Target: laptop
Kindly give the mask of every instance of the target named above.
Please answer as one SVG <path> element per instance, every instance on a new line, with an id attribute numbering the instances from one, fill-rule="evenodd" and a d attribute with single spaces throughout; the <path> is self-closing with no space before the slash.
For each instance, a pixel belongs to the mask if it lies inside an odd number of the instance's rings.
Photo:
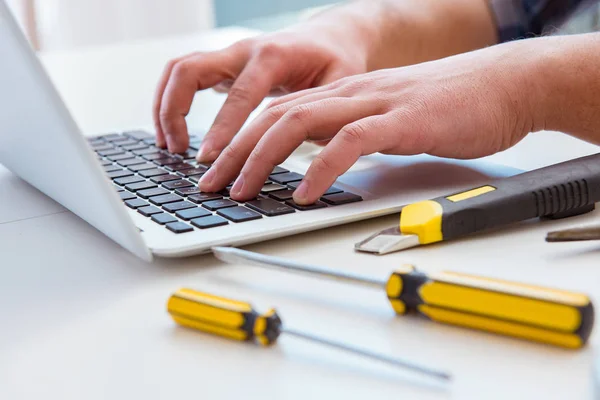
<path id="1" fill-rule="evenodd" d="M 256 199 L 242 204 L 231 199 L 227 188 L 218 193 L 200 193 L 196 182 L 212 166 L 196 163 L 194 157 L 203 137 L 192 135 L 190 147 L 185 154 L 172 154 L 155 146 L 153 133 L 142 130 L 103 133 L 93 136 L 83 135 L 21 31 L 4 1 L 0 1 L 0 162 L 18 176 L 70 210 L 125 248 L 145 260 L 151 260 L 153 255 L 164 257 L 180 257 L 208 252 L 212 246 L 238 246 L 399 212 L 402 205 L 452 192 L 496 178 L 516 174 L 517 170 L 481 161 L 455 161 L 426 156 L 397 156 L 375 155 L 361 158 L 352 169 L 342 176 L 316 204 L 304 208 L 294 204 L 290 196 L 320 148 L 312 144 L 302 145 L 285 163 L 275 168 Z"/>

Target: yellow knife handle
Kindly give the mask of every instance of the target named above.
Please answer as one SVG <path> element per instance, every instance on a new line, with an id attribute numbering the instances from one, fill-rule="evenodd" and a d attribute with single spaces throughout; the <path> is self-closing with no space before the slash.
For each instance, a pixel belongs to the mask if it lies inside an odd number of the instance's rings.
<path id="1" fill-rule="evenodd" d="M 594 319 L 593 305 L 588 297 L 583 294 L 500 280 L 448 272 L 430 275 L 406 268 L 393 273 L 387 284 L 387 295 L 395 311 L 400 314 L 415 310 L 435 321 L 477 329 L 569 348 L 580 348 L 586 343 L 592 330 Z"/>
<path id="2" fill-rule="evenodd" d="M 186 327 L 240 341 L 250 341 L 255 340 L 264 345 L 269 345 L 275 342 L 281 333 L 282 322 L 275 310 L 271 309 L 262 315 L 256 312 L 249 303 L 216 296 L 186 288 L 177 291 L 168 299 L 167 310 L 175 322 Z"/>

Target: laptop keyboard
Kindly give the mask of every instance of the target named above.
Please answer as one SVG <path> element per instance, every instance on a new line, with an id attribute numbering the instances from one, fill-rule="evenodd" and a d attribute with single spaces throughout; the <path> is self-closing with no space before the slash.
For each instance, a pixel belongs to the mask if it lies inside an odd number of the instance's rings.
<path id="1" fill-rule="evenodd" d="M 133 131 L 120 134 L 111 134 L 94 137 L 88 139 L 107 175 L 112 181 L 125 205 L 174 233 L 179 234 L 256 220 L 352 203 L 362 201 L 362 197 L 332 186 L 323 197 L 313 205 L 303 206 L 296 204 L 292 199 L 292 194 L 304 176 L 278 166 L 274 169 L 257 198 L 246 202 L 237 202 L 229 197 L 229 190 L 233 182 L 225 189 L 217 193 L 204 193 L 198 189 L 197 184 L 202 175 L 208 171 L 210 164 L 196 163 L 195 158 L 202 139 L 196 136 L 190 137 L 190 149 L 182 154 L 174 154 L 156 147 L 154 136 L 146 131 Z"/>

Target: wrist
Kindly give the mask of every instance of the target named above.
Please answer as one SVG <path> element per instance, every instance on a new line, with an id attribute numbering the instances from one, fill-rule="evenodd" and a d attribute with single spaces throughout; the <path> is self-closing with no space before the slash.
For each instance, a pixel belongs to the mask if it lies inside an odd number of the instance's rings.
<path id="1" fill-rule="evenodd" d="M 535 130 L 548 130 L 559 131 L 578 136 L 584 139 L 598 142 L 597 128 L 600 121 L 598 113 L 600 109 L 600 73 L 598 68 L 600 49 L 600 33 L 535 39 L 540 42 L 536 47 L 537 61 L 532 72 L 535 77 L 535 86 L 536 90 L 532 99 L 532 106 L 534 121 L 533 126 Z"/>
<path id="2" fill-rule="evenodd" d="M 345 48 L 354 53 L 358 52 L 361 54 L 366 65 L 368 65 L 376 50 L 381 39 L 380 27 L 382 23 L 381 18 L 382 13 L 381 10 L 383 2 L 374 2 L 371 0 L 363 1 L 365 0 L 334 6 L 312 17 L 306 26 L 309 30 L 321 32 L 334 40 L 336 45 Z"/>

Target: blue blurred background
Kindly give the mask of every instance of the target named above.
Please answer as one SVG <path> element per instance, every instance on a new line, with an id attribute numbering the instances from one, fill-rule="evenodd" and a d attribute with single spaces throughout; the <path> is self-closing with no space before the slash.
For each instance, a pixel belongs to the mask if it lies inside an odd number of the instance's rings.
<path id="1" fill-rule="evenodd" d="M 312 7 L 321 6 L 334 3 L 336 0 L 233 0 L 214 0 L 214 7 L 217 26 L 238 25 L 248 25 L 248 21 L 257 20 L 262 22 L 262 18 L 289 13 L 292 19 L 293 12 Z"/>

